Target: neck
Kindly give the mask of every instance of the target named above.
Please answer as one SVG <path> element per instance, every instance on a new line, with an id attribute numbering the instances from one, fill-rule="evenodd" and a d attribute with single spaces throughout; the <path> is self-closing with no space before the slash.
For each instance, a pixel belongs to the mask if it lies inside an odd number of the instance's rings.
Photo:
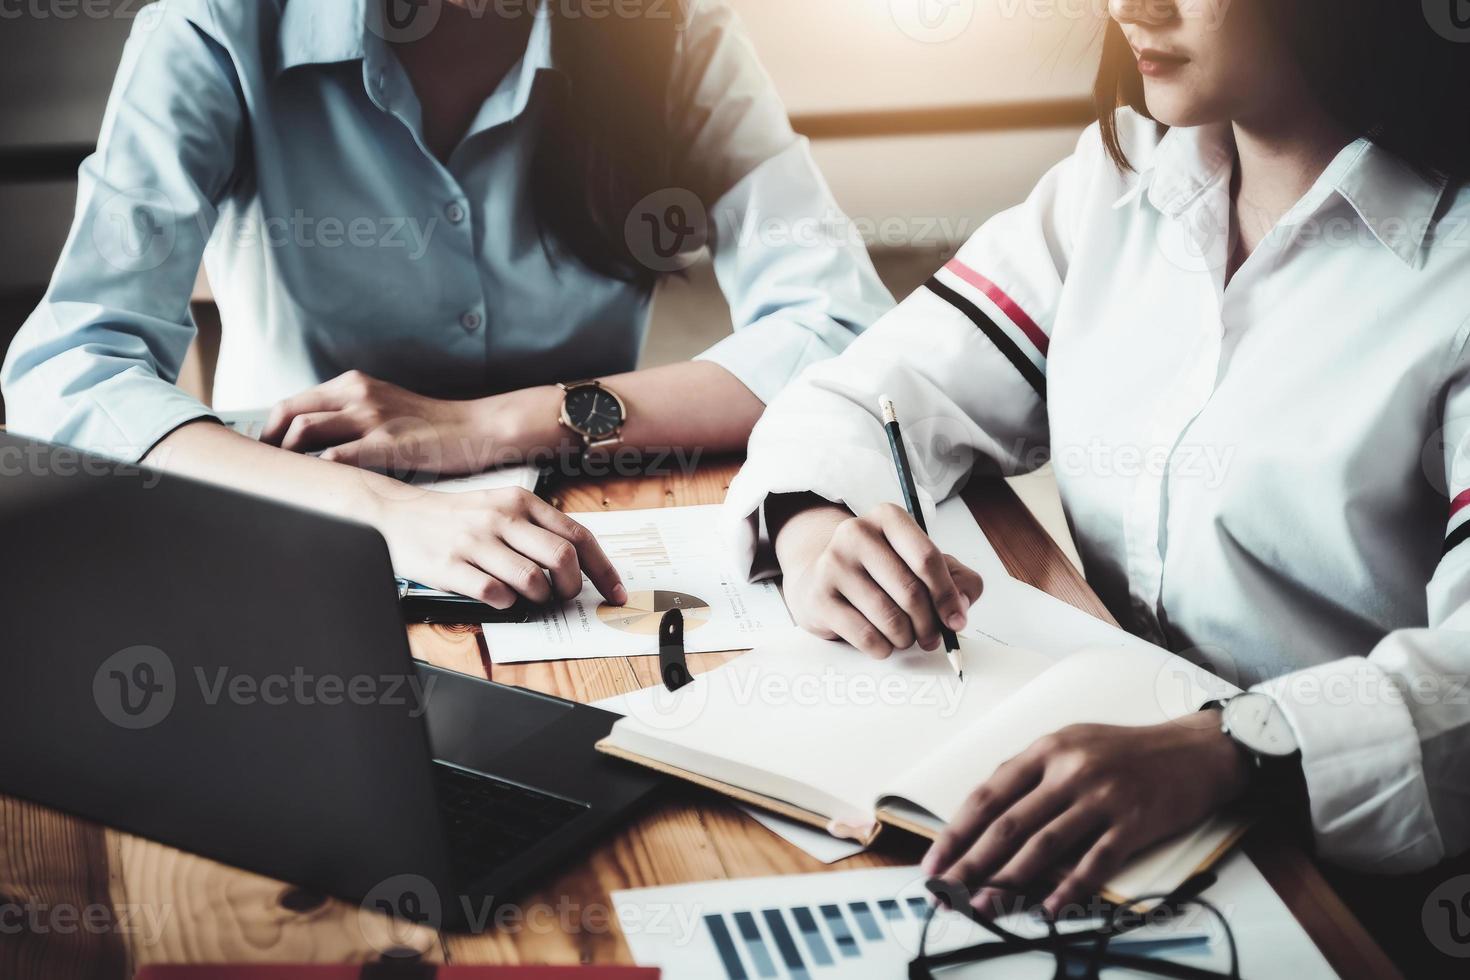
<path id="1" fill-rule="evenodd" d="M 1233 198 L 1242 234 L 1249 238 L 1254 230 L 1263 235 L 1309 190 L 1337 154 L 1351 139 L 1351 135 L 1334 121 L 1313 101 L 1303 100 L 1301 104 L 1250 119 L 1238 119 L 1232 123 L 1237 161 Z"/>

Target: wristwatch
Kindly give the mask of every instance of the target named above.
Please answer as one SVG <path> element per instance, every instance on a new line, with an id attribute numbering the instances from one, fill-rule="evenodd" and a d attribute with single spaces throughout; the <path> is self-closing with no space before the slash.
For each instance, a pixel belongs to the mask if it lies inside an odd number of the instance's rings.
<path id="1" fill-rule="evenodd" d="M 619 444 L 627 415 L 626 405 L 618 395 L 600 381 L 590 381 L 557 384 L 564 394 L 557 422 L 580 438 L 584 450 L 595 448 L 609 448 Z"/>
<path id="2" fill-rule="evenodd" d="M 1247 762 L 1249 769 L 1249 784 L 1245 800 L 1254 808 L 1297 819 L 1309 819 L 1307 794 L 1299 744 L 1287 717 L 1275 700 L 1266 694 L 1248 691 L 1224 700 L 1215 700 L 1204 704 L 1203 710 L 1219 709 L 1222 716 L 1221 731 L 1230 738 Z"/>

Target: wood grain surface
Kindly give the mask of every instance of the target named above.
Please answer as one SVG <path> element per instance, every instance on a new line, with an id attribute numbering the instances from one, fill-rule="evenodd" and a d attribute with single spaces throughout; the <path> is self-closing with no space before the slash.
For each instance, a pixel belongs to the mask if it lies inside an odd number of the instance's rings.
<path id="1" fill-rule="evenodd" d="M 609 894 L 621 888 L 756 876 L 817 872 L 828 869 L 713 795 L 680 786 L 570 866 L 558 870 L 498 919 L 499 926 L 477 934 L 440 934 L 126 834 L 13 798 L 0 797 L 0 978 L 91 978 L 121 980 L 143 965 L 159 963 L 288 962 L 356 962 L 412 951 L 435 963 L 629 963 L 629 952 L 618 931 Z M 616 658 L 492 667 L 479 629 L 415 626 L 408 633 L 416 657 L 441 666 L 585 703 L 656 683 L 656 657 Z M 1343 978 L 1381 978 L 1399 975 L 1300 850 L 1257 833 L 1247 844 L 1252 856 Z M 1085 582 L 1002 481 L 970 486 L 965 497 L 1013 575 L 1103 619 L 1112 619 Z M 577 482 L 555 489 L 552 500 L 568 513 L 719 503 L 738 465 L 732 460 L 708 462 L 691 473 Z M 844 869 L 914 863 L 922 853 L 922 842 L 890 832 L 871 850 L 839 864 Z M 731 653 L 690 657 L 695 674 L 727 661 Z"/>

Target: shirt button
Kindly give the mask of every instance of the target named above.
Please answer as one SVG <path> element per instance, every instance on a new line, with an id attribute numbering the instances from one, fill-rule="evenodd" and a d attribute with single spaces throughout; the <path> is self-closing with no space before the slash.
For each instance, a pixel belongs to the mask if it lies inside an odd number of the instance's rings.
<path id="1" fill-rule="evenodd" d="M 482 326 L 483 320 L 482 316 L 477 312 L 473 311 L 469 311 L 464 313 L 460 319 L 460 323 L 464 330 L 468 332 L 475 332 Z"/>
<path id="2" fill-rule="evenodd" d="M 445 216 L 452 224 L 458 224 L 464 220 L 466 216 L 465 208 L 459 202 L 452 202 L 445 207 Z"/>

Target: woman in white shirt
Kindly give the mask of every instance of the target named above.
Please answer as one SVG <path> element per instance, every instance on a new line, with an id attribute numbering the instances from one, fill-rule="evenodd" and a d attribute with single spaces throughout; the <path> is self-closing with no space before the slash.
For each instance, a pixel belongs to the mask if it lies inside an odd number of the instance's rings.
<path id="1" fill-rule="evenodd" d="M 1088 579 L 1124 626 L 1267 696 L 1251 702 L 1265 728 L 1300 755 L 1280 760 L 1223 730 L 1217 707 L 1159 729 L 1078 728 L 1040 742 L 989 779 L 926 858 L 925 869 L 977 889 L 976 908 L 992 907 L 985 881 L 1032 882 L 1066 871 L 1043 905 L 1053 914 L 1089 895 L 1135 851 L 1260 788 L 1256 773 L 1273 772 L 1270 806 L 1285 812 L 1297 787 L 1323 856 L 1358 869 L 1390 873 L 1424 868 L 1470 848 L 1470 543 L 1470 354 L 1470 193 L 1470 128 L 1462 100 L 1470 49 L 1424 19 L 1418 4 L 1113 2 L 1098 90 L 1101 119 L 1021 206 L 993 218 L 944 269 L 834 361 L 814 367 L 767 409 L 730 497 L 742 540 L 761 572 L 773 550 L 799 623 L 878 657 L 915 643 L 937 647 L 935 608 L 956 627 L 982 588 L 978 575 L 936 550 L 901 509 L 877 401 L 890 394 L 904 423 L 922 495 L 932 502 L 954 495 L 974 471 L 1018 473 L 1051 458 Z"/>

